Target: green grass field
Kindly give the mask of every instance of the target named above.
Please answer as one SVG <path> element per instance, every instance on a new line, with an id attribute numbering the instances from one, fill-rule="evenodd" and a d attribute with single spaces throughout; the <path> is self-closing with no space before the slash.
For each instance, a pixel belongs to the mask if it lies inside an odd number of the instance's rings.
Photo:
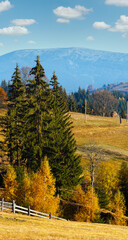
<path id="1" fill-rule="evenodd" d="M 43 219 L 34 217 L 24 216 L 19 214 L 5 213 L 0 212 L 0 239 L 3 240 L 59 240 L 113 240 L 127 240 L 128 238 L 128 227 L 119 226 L 103 224 L 82 223 L 78 222 L 65 221 L 55 220 Z"/>

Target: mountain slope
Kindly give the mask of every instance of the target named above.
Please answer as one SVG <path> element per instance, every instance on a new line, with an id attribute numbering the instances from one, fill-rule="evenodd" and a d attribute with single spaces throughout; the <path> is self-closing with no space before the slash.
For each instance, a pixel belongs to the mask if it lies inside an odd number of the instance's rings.
<path id="1" fill-rule="evenodd" d="M 15 67 L 17 62 L 19 65 L 19 67 L 28 66 L 32 67 L 35 65 L 34 61 L 38 55 L 40 56 L 40 60 L 45 70 L 47 77 L 50 79 L 54 70 L 56 74 L 61 85 L 69 92 L 77 90 L 79 86 L 86 89 L 88 85 L 92 84 L 94 88 L 98 88 L 105 84 L 124 82 L 128 82 L 128 54 L 92 50 L 81 48 L 61 48 L 59 49 L 48 49 L 40 50 L 42 49 L 32 50 L 20 50 L 13 52 L 0 56 L 0 81 L 4 79 L 10 80 Z"/>

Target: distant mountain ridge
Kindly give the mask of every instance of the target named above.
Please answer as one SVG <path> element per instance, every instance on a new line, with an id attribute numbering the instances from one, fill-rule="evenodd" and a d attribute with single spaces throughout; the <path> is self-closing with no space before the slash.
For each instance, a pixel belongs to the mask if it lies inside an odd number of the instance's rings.
<path id="1" fill-rule="evenodd" d="M 46 76 L 50 79 L 55 70 L 57 76 L 60 83 L 68 92 L 77 91 L 79 87 L 87 89 L 88 85 L 92 84 L 94 88 L 101 88 L 104 84 L 107 85 L 113 83 L 128 82 L 128 54 L 122 53 L 109 52 L 94 50 L 83 48 L 58 48 L 56 49 L 41 49 L 23 50 L 19 50 L 0 56 L 0 82 L 5 79 L 6 81 L 10 80 L 17 62 L 20 68 L 24 66 L 28 66 L 32 67 L 35 66 L 35 61 L 37 56 L 40 56 L 40 61 L 45 70 Z"/>
<path id="2" fill-rule="evenodd" d="M 122 82 L 117 84 L 116 83 L 108 84 L 107 86 L 105 85 L 99 88 L 92 89 L 90 85 L 88 88 L 89 92 L 92 93 L 97 91 L 101 91 L 108 90 L 106 91 L 116 92 L 114 91 L 119 92 L 123 94 L 128 94 L 128 82 Z"/>

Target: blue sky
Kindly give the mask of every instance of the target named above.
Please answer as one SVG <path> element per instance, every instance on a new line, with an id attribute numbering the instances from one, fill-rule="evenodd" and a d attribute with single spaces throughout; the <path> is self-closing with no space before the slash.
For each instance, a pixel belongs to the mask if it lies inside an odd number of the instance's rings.
<path id="1" fill-rule="evenodd" d="M 72 47 L 79 47 L 118 52 L 124 52 L 128 53 L 128 0 L 35 0 L 0 0 L 0 55 L 16 50 L 22 49 L 47 48 Z"/>

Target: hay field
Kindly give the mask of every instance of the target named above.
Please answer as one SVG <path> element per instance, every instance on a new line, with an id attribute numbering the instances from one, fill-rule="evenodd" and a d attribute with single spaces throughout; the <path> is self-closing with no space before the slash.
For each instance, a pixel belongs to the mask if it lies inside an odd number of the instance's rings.
<path id="1" fill-rule="evenodd" d="M 116 118 L 96 116 L 87 115 L 87 121 L 85 124 L 85 115 L 80 113 L 71 113 L 70 112 L 73 123 L 73 127 L 74 126 L 73 130 L 76 140 L 78 149 L 78 153 L 82 154 L 83 157 L 86 158 L 86 147 L 92 142 L 96 143 L 98 148 L 102 149 L 103 155 L 104 153 L 107 157 L 109 161 L 110 160 L 118 161 L 118 163 L 123 160 L 126 161 L 128 160 L 128 124 L 126 121 L 126 119 L 122 119 L 122 123 L 120 125 L 120 121 L 119 118 Z"/>
<path id="2" fill-rule="evenodd" d="M 0 212 L 0 239 L 3 240 L 39 240 L 127 240 L 128 238 L 128 227 L 119 226 L 102 224 L 83 223 L 66 221 L 54 220 L 50 220 L 33 217 L 25 216 L 19 214 L 5 213 Z"/>

